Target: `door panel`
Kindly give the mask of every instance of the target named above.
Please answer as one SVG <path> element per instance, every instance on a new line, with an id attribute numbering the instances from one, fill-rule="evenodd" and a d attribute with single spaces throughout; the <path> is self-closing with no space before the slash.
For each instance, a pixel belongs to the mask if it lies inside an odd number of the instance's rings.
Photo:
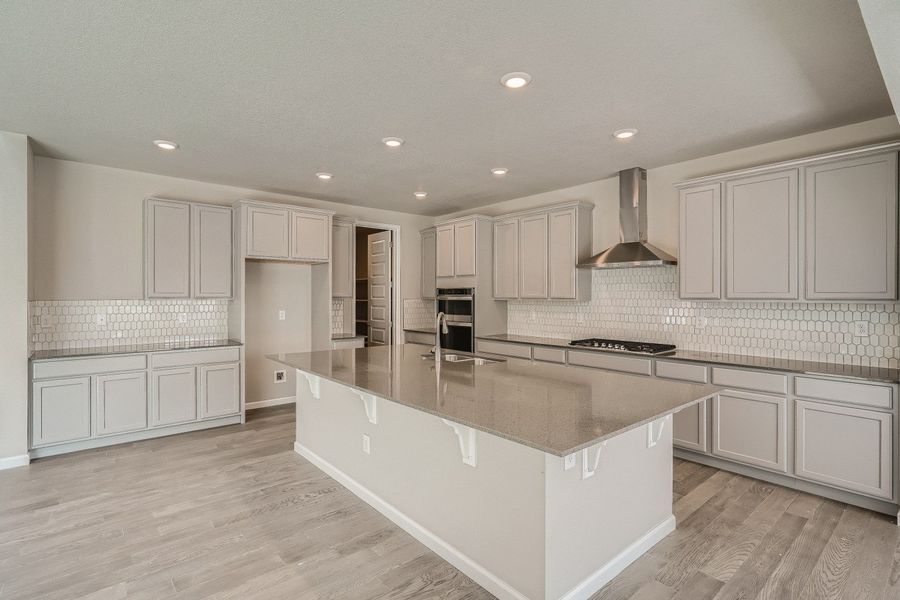
<path id="1" fill-rule="evenodd" d="M 97 375 L 96 380 L 96 431 L 98 435 L 104 435 L 146 429 L 148 425 L 148 412 L 147 377 L 146 372 L 142 372 L 107 375 Z"/>
<path id="2" fill-rule="evenodd" d="M 194 298 L 228 298 L 232 296 L 233 251 L 232 236 L 233 232 L 232 221 L 232 208 L 201 205 L 192 205 L 192 265 L 193 269 L 192 286 Z"/>
<path id="3" fill-rule="evenodd" d="M 454 229 L 454 250 L 455 276 L 474 276 L 476 273 L 476 222 L 474 220 L 455 224 Z"/>
<path id="4" fill-rule="evenodd" d="M 455 249 L 455 237 L 454 226 L 452 224 L 436 227 L 436 277 L 453 277 L 455 274 L 454 261 Z"/>
<path id="5" fill-rule="evenodd" d="M 548 217 L 545 213 L 520 218 L 520 278 L 519 293 L 521 298 L 548 298 Z"/>
<path id="6" fill-rule="evenodd" d="M 787 472 L 786 451 L 786 398 L 777 396 L 730 390 L 725 390 L 713 398 L 713 454 L 739 462 L 781 472 Z"/>
<path id="7" fill-rule="evenodd" d="M 495 222 L 494 227 L 493 285 L 495 298 L 506 299 L 518 298 L 519 259 L 518 234 L 519 223 L 517 218 Z"/>
<path id="8" fill-rule="evenodd" d="M 321 261 L 328 261 L 330 253 L 330 218 L 325 215 L 295 211 L 291 212 L 291 258 L 300 260 Z"/>
<path id="9" fill-rule="evenodd" d="M 673 442 L 675 446 L 704 453 L 708 452 L 707 419 L 707 400 L 676 412 L 673 417 Z"/>
<path id="10" fill-rule="evenodd" d="M 354 244 L 354 226 L 349 223 L 335 223 L 332 229 L 332 297 L 341 298 L 352 298 L 354 289 L 354 254 L 353 250 Z"/>
<path id="11" fill-rule="evenodd" d="M 190 223 L 191 206 L 187 203 L 154 199 L 148 199 L 145 205 L 145 286 L 146 296 L 150 298 L 185 298 L 190 296 L 191 249 L 190 245 L 191 231 Z"/>
<path id="12" fill-rule="evenodd" d="M 576 266 L 578 261 L 576 245 L 577 232 L 576 227 L 576 209 L 557 210 L 550 213 L 548 226 L 549 234 L 548 250 L 549 272 L 549 298 L 575 299 L 577 294 L 576 283 Z"/>
<path id="13" fill-rule="evenodd" d="M 276 258 L 289 258 L 289 247 L 290 215 L 288 209 L 277 209 L 264 207 L 250 206 L 247 209 L 247 232 L 248 236 L 247 255 L 250 256 Z"/>
<path id="14" fill-rule="evenodd" d="M 424 299 L 434 299 L 436 294 L 436 231 L 432 229 L 421 233 L 421 240 L 422 267 L 421 274 L 421 297 Z"/>
<path id="15" fill-rule="evenodd" d="M 369 299 L 368 338 L 371 345 L 392 344 L 392 289 L 391 280 L 392 266 L 391 262 L 392 254 L 392 231 L 384 231 L 368 236 L 368 287 Z"/>
<path id="16" fill-rule="evenodd" d="M 721 189 L 719 184 L 680 190 L 680 219 L 678 267 L 680 297 L 685 298 L 721 299 Z"/>
<path id="17" fill-rule="evenodd" d="M 153 371 L 151 423 L 155 426 L 161 426 L 197 420 L 197 400 L 196 371 L 195 367 L 186 367 L 165 370 Z"/>
<path id="18" fill-rule="evenodd" d="M 211 365 L 199 367 L 200 390 L 200 418 L 210 418 L 233 414 L 240 412 L 240 364 L 227 364 L 225 365 Z"/>
<path id="19" fill-rule="evenodd" d="M 89 377 L 76 378 L 34 382 L 32 390 L 32 444 L 35 446 L 73 441 L 91 437 L 91 393 Z"/>

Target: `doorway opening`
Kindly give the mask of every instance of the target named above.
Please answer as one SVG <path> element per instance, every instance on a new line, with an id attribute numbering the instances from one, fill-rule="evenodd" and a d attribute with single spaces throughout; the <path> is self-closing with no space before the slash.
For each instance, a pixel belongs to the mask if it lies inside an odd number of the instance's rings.
<path id="1" fill-rule="evenodd" d="M 395 251 L 398 232 L 394 227 L 382 227 L 372 224 L 357 224 L 355 228 L 355 255 L 356 277 L 354 295 L 354 327 L 356 335 L 366 335 L 366 346 L 389 345 L 395 343 L 396 275 L 397 264 Z"/>

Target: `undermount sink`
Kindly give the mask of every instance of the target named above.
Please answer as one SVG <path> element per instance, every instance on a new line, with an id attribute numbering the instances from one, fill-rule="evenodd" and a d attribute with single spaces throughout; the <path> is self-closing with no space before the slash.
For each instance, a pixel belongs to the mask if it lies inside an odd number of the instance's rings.
<path id="1" fill-rule="evenodd" d="M 450 353 L 444 353 L 442 356 L 442 361 L 447 362 L 460 363 L 471 362 L 477 366 L 481 366 L 503 362 L 503 359 L 486 358 L 481 356 L 464 354 Z M 427 353 L 422 355 L 422 359 L 427 359 L 434 360 L 435 356 L 433 353 Z"/>

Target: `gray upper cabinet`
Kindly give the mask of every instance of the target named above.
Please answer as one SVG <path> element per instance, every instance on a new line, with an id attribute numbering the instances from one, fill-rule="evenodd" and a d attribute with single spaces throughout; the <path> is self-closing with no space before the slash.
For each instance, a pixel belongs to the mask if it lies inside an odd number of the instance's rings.
<path id="1" fill-rule="evenodd" d="M 430 227 L 420 232 L 422 265 L 421 272 L 421 297 L 424 299 L 434 299 L 436 295 L 436 231 L 434 227 Z"/>
<path id="2" fill-rule="evenodd" d="M 577 231 L 577 225 L 578 221 L 576 208 L 573 207 L 552 211 L 548 214 L 548 293 L 549 298 L 568 299 L 576 299 L 578 290 L 577 283 L 578 269 L 573 269 L 572 265 L 577 265 L 579 259 L 577 245 L 580 238 Z"/>
<path id="3" fill-rule="evenodd" d="M 519 218 L 519 293 L 521 298 L 548 298 L 548 214 L 540 213 Z"/>
<path id="4" fill-rule="evenodd" d="M 493 285 L 494 297 L 500 299 L 513 299 L 518 298 L 519 290 L 518 284 L 519 274 L 519 220 L 515 218 L 497 220 L 494 224 Z"/>
<path id="5" fill-rule="evenodd" d="M 453 277 L 455 274 L 454 258 L 455 250 L 455 228 L 453 224 L 447 224 L 436 227 L 436 277 Z"/>
<path id="6" fill-rule="evenodd" d="M 725 216 L 726 294 L 729 299 L 758 299 L 763 298 L 798 299 L 798 169 L 784 171 L 730 180 L 725 185 Z"/>
<path id="7" fill-rule="evenodd" d="M 354 276 L 355 270 L 354 249 L 355 243 L 354 226 L 351 221 L 334 219 L 332 227 L 332 296 L 336 298 L 352 298 L 354 291 Z"/>
<path id="8" fill-rule="evenodd" d="M 191 296 L 190 278 L 191 264 L 190 242 L 191 238 L 191 206 L 187 203 L 150 198 L 145 203 L 145 293 L 148 298 L 186 298 Z"/>
<path id="9" fill-rule="evenodd" d="M 721 299 L 721 184 L 715 183 L 680 190 L 679 277 L 679 290 L 681 298 L 704 299 Z"/>
<path id="10" fill-rule="evenodd" d="M 474 276 L 476 273 L 476 231 L 477 225 L 475 220 L 471 219 L 456 223 L 454 227 L 454 254 L 455 276 Z"/>
<path id="11" fill-rule="evenodd" d="M 305 211 L 291 210 L 290 245 L 292 259 L 316 262 L 324 262 L 329 260 L 330 252 L 331 219 L 329 215 Z"/>
<path id="12" fill-rule="evenodd" d="M 482 257 L 489 257 L 490 248 L 478 249 L 478 240 L 490 245 L 490 229 L 479 228 L 478 221 L 486 219 L 481 216 L 467 216 L 436 225 L 436 278 L 465 278 L 454 282 L 437 282 L 440 287 L 472 287 L 473 279 L 477 274 L 477 266 L 479 251 L 484 253 Z M 483 235 L 479 238 L 482 232 L 487 232 L 487 239 Z"/>
<path id="13" fill-rule="evenodd" d="M 279 208 L 264 206 L 251 206 L 247 206 L 247 244 L 246 255 L 250 257 L 267 258 L 282 258 L 286 259 L 290 257 L 290 211 L 286 208 Z"/>
<path id="14" fill-rule="evenodd" d="M 197 298 L 228 298 L 232 296 L 233 253 L 232 237 L 233 233 L 233 210 L 229 207 L 194 204 L 192 208 L 192 295 Z"/>
<path id="15" fill-rule="evenodd" d="M 897 206 L 898 201 L 897 152 L 893 151 L 865 157 L 841 160 L 808 167 L 805 174 L 806 242 L 806 297 L 813 299 L 840 299 L 897 300 Z"/>

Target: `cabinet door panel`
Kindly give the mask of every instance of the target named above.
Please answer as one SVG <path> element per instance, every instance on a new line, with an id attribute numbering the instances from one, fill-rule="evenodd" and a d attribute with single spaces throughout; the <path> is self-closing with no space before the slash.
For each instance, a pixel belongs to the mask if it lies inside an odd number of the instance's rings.
<path id="1" fill-rule="evenodd" d="M 704 453 L 708 452 L 707 433 L 707 400 L 686 408 L 674 414 L 673 419 L 673 442 L 675 446 Z"/>
<path id="2" fill-rule="evenodd" d="M 454 226 L 452 224 L 436 227 L 436 277 L 453 277 L 455 274 L 454 259 L 455 251 L 455 237 Z"/>
<path id="3" fill-rule="evenodd" d="M 897 205 L 898 199 L 897 152 L 818 165 L 806 168 L 806 297 L 818 299 L 897 299 Z"/>
<path id="4" fill-rule="evenodd" d="M 146 373 L 143 372 L 96 376 L 96 431 L 98 435 L 112 434 L 145 429 L 148 425 L 148 402 L 146 382 Z"/>
<path id="5" fill-rule="evenodd" d="M 519 245 L 518 241 L 519 227 L 518 218 L 494 222 L 494 241 L 493 272 L 494 297 L 504 299 L 513 299 L 518 297 L 519 259 Z"/>
<path id="6" fill-rule="evenodd" d="M 349 298 L 353 296 L 354 286 L 354 226 L 349 223 L 335 223 L 332 228 L 332 296 L 338 298 Z"/>
<path id="7" fill-rule="evenodd" d="M 291 218 L 291 258 L 300 260 L 327 261 L 330 255 L 330 218 L 325 215 L 293 211 Z"/>
<path id="8" fill-rule="evenodd" d="M 194 298 L 227 298 L 232 296 L 233 251 L 232 236 L 232 209 L 227 207 L 217 207 L 202 205 L 192 205 L 192 259 L 193 269 L 192 286 Z"/>
<path id="9" fill-rule="evenodd" d="M 519 292 L 520 298 L 548 298 L 548 214 L 539 214 L 520 218 L 519 253 L 520 279 Z"/>
<path id="10" fill-rule="evenodd" d="M 576 245 L 577 234 L 576 225 L 576 210 L 573 208 L 554 211 L 549 214 L 549 240 L 548 244 L 549 278 L 549 298 L 572 299 L 576 298 L 576 266 L 578 261 Z"/>
<path id="11" fill-rule="evenodd" d="M 436 253 L 437 249 L 436 234 L 435 230 L 431 229 L 426 231 L 421 234 L 421 249 L 422 259 L 421 282 L 421 297 L 424 299 L 433 299 L 436 295 L 436 262 L 437 258 Z"/>
<path id="12" fill-rule="evenodd" d="M 796 476 L 885 499 L 893 499 L 892 422 L 892 414 L 798 400 L 796 404 L 795 466 Z"/>
<path id="13" fill-rule="evenodd" d="M 152 425 L 161 426 L 197 420 L 197 402 L 196 371 L 195 367 L 187 367 L 157 371 L 153 371 L 152 412 Z"/>
<path id="14" fill-rule="evenodd" d="M 248 206 L 247 211 L 247 256 L 275 258 L 289 258 L 289 245 L 290 215 L 288 210 L 254 206 Z"/>
<path id="15" fill-rule="evenodd" d="M 191 255 L 190 240 L 191 234 L 190 221 L 191 209 L 189 203 L 150 199 L 145 202 L 145 293 L 148 298 L 182 298 L 190 296 L 190 267 Z"/>
<path id="16" fill-rule="evenodd" d="M 36 446 L 73 441 L 91 437 L 91 394 L 89 377 L 76 378 L 34 382 L 32 390 L 32 444 Z"/>
<path id="17" fill-rule="evenodd" d="M 719 184 L 680 190 L 680 221 L 678 266 L 680 297 L 685 298 L 694 298 L 717 299 L 721 298 L 721 188 Z"/>
<path id="18" fill-rule="evenodd" d="M 726 390 L 713 397 L 713 454 L 738 462 L 781 472 L 787 472 L 786 453 L 786 398 L 755 393 Z"/>
<path id="19" fill-rule="evenodd" d="M 473 219 L 472 221 L 457 223 L 454 228 L 454 250 L 455 276 L 474 276 L 476 273 L 476 224 Z"/>
<path id="20" fill-rule="evenodd" d="M 733 180 L 726 183 L 726 265 L 727 297 L 735 299 L 771 298 L 796 299 L 798 295 L 798 171 L 791 170 L 770 174 Z"/>
<path id="21" fill-rule="evenodd" d="M 227 365 L 212 365 L 199 367 L 200 389 L 200 418 L 210 418 L 233 414 L 240 412 L 240 364 L 229 364 Z"/>

